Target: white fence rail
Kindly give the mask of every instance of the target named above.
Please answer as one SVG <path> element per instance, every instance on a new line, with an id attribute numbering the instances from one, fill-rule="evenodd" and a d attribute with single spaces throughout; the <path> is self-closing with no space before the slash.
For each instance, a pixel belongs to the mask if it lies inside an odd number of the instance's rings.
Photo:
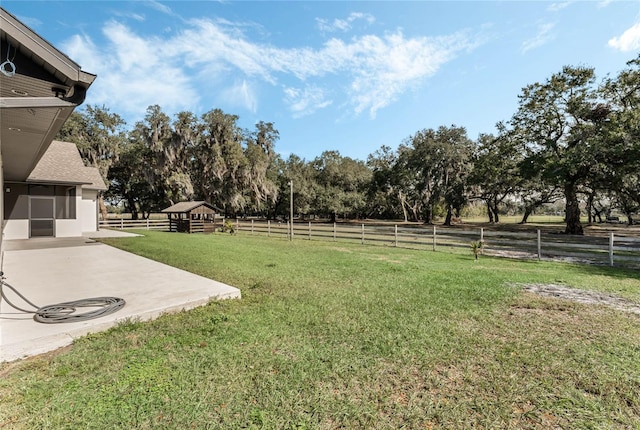
<path id="1" fill-rule="evenodd" d="M 577 236 L 543 233 L 539 230 L 530 232 L 509 232 L 490 230 L 479 228 L 474 230 L 457 228 L 386 225 L 355 224 L 332 224 L 305 222 L 293 222 L 293 239 L 355 242 L 363 244 L 433 250 L 450 249 L 470 249 L 471 242 L 484 241 L 484 254 L 496 256 L 544 260 L 555 259 L 584 263 L 640 268 L 640 239 L 611 233 L 607 236 L 598 237 L 590 236 Z M 234 221 L 237 231 L 283 238 L 289 238 L 290 234 L 289 224 L 275 221 L 239 220 Z M 136 220 L 119 219 L 100 222 L 100 228 L 124 229 L 169 230 L 169 220 Z"/>

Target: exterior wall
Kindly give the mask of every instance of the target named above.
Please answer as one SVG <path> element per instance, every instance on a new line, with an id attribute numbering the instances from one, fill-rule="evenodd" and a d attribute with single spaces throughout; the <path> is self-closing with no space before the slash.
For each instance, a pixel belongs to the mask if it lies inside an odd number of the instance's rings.
<path id="1" fill-rule="evenodd" d="M 4 249 L 3 247 L 4 233 L 5 228 L 4 211 L 4 173 L 1 150 L 0 153 L 0 258 L 2 257 L 2 253 Z"/>
<path id="2" fill-rule="evenodd" d="M 27 185 L 23 184 L 8 183 L 4 183 L 2 190 L 4 200 L 5 219 L 4 240 L 25 239 L 29 238 L 28 200 L 28 190 Z"/>
<path id="3" fill-rule="evenodd" d="M 81 198 L 77 206 L 78 210 L 77 215 L 81 225 L 81 232 L 96 232 L 98 229 L 98 221 L 97 216 L 98 204 L 97 191 L 85 189 L 76 194 L 81 195 Z"/>
<path id="4" fill-rule="evenodd" d="M 82 236 L 82 232 L 81 225 L 77 219 L 56 219 L 55 222 L 55 237 L 77 237 Z"/>
<path id="5" fill-rule="evenodd" d="M 55 237 L 80 237 L 84 231 L 88 232 L 97 230 L 96 206 L 97 204 L 97 191 L 83 190 L 81 186 L 76 186 L 74 201 L 74 206 L 75 218 L 67 219 L 55 219 Z M 13 215 L 20 219 L 5 219 L 4 236 L 4 240 L 24 239 L 28 239 L 30 234 L 29 230 L 30 226 L 28 216 L 28 197 L 19 186 L 12 185 L 12 193 L 14 193 L 11 197 L 15 202 Z M 19 189 L 20 191 L 19 195 L 14 195 Z"/>
<path id="6" fill-rule="evenodd" d="M 16 219 L 14 220 L 5 220 L 4 235 L 4 240 L 25 239 L 29 237 L 29 219 Z"/>

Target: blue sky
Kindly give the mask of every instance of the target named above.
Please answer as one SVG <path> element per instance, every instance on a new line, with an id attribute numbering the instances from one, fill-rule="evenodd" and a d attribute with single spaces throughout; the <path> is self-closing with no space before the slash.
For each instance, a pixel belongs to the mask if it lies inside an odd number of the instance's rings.
<path id="1" fill-rule="evenodd" d="M 257 121 L 273 122 L 281 137 L 275 148 L 285 158 L 292 153 L 311 161 L 325 150 L 338 150 L 342 155 L 363 160 L 383 145 L 395 148 L 418 130 L 453 124 L 466 127 L 471 140 L 481 133 L 495 132 L 495 122 L 508 120 L 517 108 L 517 97 L 524 85 L 545 80 L 566 65 L 584 65 L 594 67 L 599 78 L 615 74 L 640 53 L 640 1 L 568 1 L 564 2 L 484 1 L 361 1 L 269 2 L 237 1 L 2 1 L 2 6 L 81 65 L 84 70 L 98 75 L 85 103 L 107 107 L 124 118 L 130 127 L 144 117 L 147 106 L 158 103 L 169 116 L 186 109 L 199 115 L 215 108 L 240 116 L 240 126 L 252 129 Z"/>

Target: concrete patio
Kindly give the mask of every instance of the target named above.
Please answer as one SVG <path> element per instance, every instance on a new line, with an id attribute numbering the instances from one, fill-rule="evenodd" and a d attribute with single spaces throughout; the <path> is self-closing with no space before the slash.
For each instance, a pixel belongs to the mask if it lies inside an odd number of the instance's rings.
<path id="1" fill-rule="evenodd" d="M 33 315 L 19 312 L 10 307 L 3 300 L 0 304 L 0 361 L 10 361 L 51 351 L 70 344 L 77 338 L 93 332 L 103 331 L 126 319 L 152 319 L 164 313 L 193 308 L 217 299 L 240 298 L 241 294 L 237 288 L 150 260 L 85 238 L 45 238 L 10 241 L 5 241 L 3 269 L 7 282 L 36 304 L 42 306 L 86 298 L 110 296 L 120 297 L 126 301 L 125 307 L 112 314 L 88 321 L 56 324 L 44 324 L 34 321 Z M 116 231 L 102 230 L 91 237 L 115 237 L 129 234 Z M 27 307 L 14 293 L 5 288 L 5 295 L 18 306 Z"/>

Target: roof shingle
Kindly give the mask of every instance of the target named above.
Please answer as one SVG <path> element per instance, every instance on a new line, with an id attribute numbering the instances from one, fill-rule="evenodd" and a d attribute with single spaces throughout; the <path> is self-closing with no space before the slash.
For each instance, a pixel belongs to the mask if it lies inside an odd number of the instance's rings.
<path id="1" fill-rule="evenodd" d="M 69 142 L 53 141 L 27 179 L 27 182 L 36 182 L 74 184 L 82 185 L 83 188 L 103 191 L 107 188 L 97 168 L 84 166 L 76 145 Z"/>

